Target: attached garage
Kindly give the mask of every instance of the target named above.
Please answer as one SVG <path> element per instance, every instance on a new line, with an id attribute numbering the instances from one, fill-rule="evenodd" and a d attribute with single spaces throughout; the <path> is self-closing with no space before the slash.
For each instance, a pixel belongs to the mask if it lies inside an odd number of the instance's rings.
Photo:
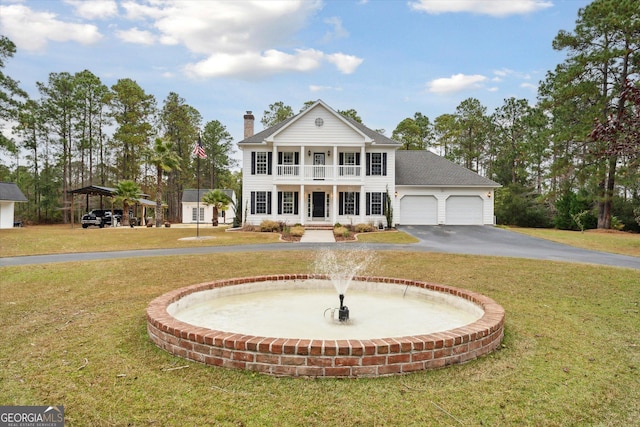
<path id="1" fill-rule="evenodd" d="M 394 192 L 397 212 L 397 223 L 403 225 L 494 225 L 494 190 L 501 186 L 493 181 L 431 152 L 424 150 L 397 150 L 396 155 L 395 175 L 396 179 Z"/>
<path id="2" fill-rule="evenodd" d="M 482 198 L 478 196 L 449 196 L 446 201 L 446 225 L 483 225 L 483 207 L 484 203 Z"/>
<path id="3" fill-rule="evenodd" d="M 429 196 L 423 195 L 419 196 L 415 195 L 406 195 L 400 201 L 400 224 L 407 225 L 435 225 L 438 223 L 437 212 L 437 199 L 433 196 Z"/>

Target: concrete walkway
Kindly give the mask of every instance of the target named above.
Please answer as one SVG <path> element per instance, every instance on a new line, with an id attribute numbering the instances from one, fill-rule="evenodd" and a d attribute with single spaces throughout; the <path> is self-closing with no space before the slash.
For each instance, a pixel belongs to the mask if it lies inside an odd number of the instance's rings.
<path id="1" fill-rule="evenodd" d="M 300 241 L 302 243 L 318 243 L 335 242 L 335 238 L 332 230 L 312 230 L 306 229 Z"/>

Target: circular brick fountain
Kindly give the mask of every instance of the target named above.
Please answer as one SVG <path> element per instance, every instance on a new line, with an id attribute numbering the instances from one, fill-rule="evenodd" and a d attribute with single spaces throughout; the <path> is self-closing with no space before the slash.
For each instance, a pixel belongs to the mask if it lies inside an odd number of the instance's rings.
<path id="1" fill-rule="evenodd" d="M 493 351 L 500 346 L 504 333 L 504 309 L 487 296 L 462 289 L 412 280 L 377 277 L 353 277 L 353 283 L 364 282 L 378 286 L 395 287 L 404 292 L 410 288 L 433 296 L 437 299 L 459 299 L 481 311 L 477 320 L 465 325 L 436 332 L 363 339 L 319 339 L 304 337 L 289 338 L 224 331 L 198 326 L 179 320 L 172 314 L 183 301 L 198 299 L 204 291 L 230 290 L 237 286 L 249 286 L 255 289 L 270 289 L 285 283 L 303 287 L 309 282 L 328 279 L 326 275 L 300 274 L 238 278 L 204 283 L 173 290 L 153 300 L 147 308 L 147 327 L 150 338 L 159 347 L 177 356 L 215 366 L 248 370 L 276 376 L 337 377 L 372 377 L 401 374 L 443 367 L 468 361 Z"/>

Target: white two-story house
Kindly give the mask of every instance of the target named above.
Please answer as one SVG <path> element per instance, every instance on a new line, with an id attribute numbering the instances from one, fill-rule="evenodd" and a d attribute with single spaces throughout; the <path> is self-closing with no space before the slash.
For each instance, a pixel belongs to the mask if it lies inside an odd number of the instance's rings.
<path id="1" fill-rule="evenodd" d="M 305 111 L 270 128 L 254 134 L 254 117 L 249 111 L 244 117 L 244 139 L 237 144 L 242 151 L 243 187 L 243 219 L 245 223 L 257 225 L 266 220 L 305 225 L 370 223 L 375 226 L 386 225 L 384 201 L 388 194 L 393 205 L 393 223 L 406 224 L 451 224 L 447 219 L 447 199 L 456 200 L 456 209 L 474 208 L 475 215 L 458 215 L 457 221 L 478 224 L 493 224 L 493 190 L 500 185 L 427 151 L 396 153 L 401 144 L 365 126 L 338 113 L 319 99 Z M 426 169 L 433 169 L 435 182 L 428 182 L 430 176 Z"/>

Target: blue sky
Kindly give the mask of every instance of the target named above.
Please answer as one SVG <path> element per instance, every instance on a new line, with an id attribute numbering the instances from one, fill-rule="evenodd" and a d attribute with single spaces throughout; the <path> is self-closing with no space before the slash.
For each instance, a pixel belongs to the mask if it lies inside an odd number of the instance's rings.
<path id="1" fill-rule="evenodd" d="M 161 105 L 171 91 L 177 93 L 202 114 L 204 122 L 216 119 L 225 125 L 236 142 L 243 138 L 242 114 L 251 109 L 256 117 L 256 132 L 262 128 L 258 121 L 269 105 L 280 100 L 298 112 L 305 101 L 321 99 L 337 110 L 355 109 L 368 127 L 391 133 L 399 122 L 419 111 L 433 121 L 439 114 L 453 113 L 460 102 L 470 97 L 478 98 L 490 113 L 508 97 L 525 98 L 535 103 L 538 83 L 565 58 L 565 53 L 552 50 L 551 42 L 560 29 L 573 31 L 578 10 L 591 2 L 584 0 L 291 0 L 280 1 L 154 0 L 0 0 L 0 33 L 9 37 L 17 46 L 17 54 L 7 62 L 5 73 L 21 82 L 21 86 L 37 99 L 36 81 L 46 82 L 50 72 L 78 72 L 88 68 L 110 87 L 120 78 L 132 78 Z"/>

